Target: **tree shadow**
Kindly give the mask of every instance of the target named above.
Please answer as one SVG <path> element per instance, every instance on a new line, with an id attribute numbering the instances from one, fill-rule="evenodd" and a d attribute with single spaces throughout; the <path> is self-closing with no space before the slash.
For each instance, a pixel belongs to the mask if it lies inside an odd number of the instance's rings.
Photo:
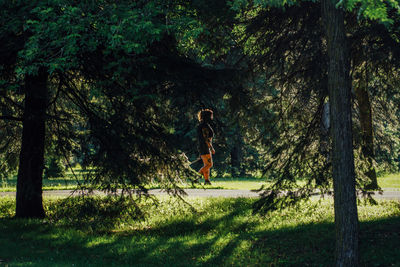
<path id="1" fill-rule="evenodd" d="M 361 263 L 365 266 L 400 266 L 400 215 L 396 217 L 391 217 L 383 219 L 360 223 L 360 253 Z"/>
<path id="2" fill-rule="evenodd" d="M 249 210 L 243 206 L 240 200 L 234 200 L 228 212 L 215 217 L 208 217 L 196 221 L 190 218 L 181 218 L 159 226 L 137 230 L 133 229 L 115 233 L 89 234 L 78 229 L 72 229 L 65 226 L 55 226 L 42 221 L 30 220 L 0 219 L 0 259 L 10 264 L 21 265 L 29 262 L 34 266 L 40 266 L 48 263 L 47 259 L 50 255 L 55 266 L 61 266 L 73 263 L 77 266 L 91 265 L 108 266 L 256 266 L 332 266 L 334 259 L 335 234 L 334 224 L 330 222 L 304 224 L 293 227 L 280 228 L 276 230 L 261 230 L 258 220 L 242 220 L 246 216 L 250 216 Z M 360 266 L 400 266 L 400 216 L 360 223 Z"/>

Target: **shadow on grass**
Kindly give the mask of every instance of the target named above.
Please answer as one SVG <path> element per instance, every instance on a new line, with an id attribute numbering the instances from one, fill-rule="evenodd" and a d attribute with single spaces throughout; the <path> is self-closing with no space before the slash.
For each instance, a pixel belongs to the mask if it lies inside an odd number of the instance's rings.
<path id="1" fill-rule="evenodd" d="M 35 220 L 0 219 L 0 264 L 43 266 L 63 266 L 72 263 L 76 266 L 218 266 L 331 266 L 333 261 L 334 245 L 334 223 L 318 223 L 274 230 L 266 230 L 262 226 L 262 220 L 249 220 L 249 202 L 238 199 L 230 202 L 228 212 L 206 217 L 199 214 L 198 220 L 183 217 L 161 225 L 138 230 L 126 230 L 116 233 L 101 234 L 69 227 L 58 226 Z M 392 217 L 378 220 L 360 223 L 360 244 L 361 266 L 400 266 L 400 217 Z"/>

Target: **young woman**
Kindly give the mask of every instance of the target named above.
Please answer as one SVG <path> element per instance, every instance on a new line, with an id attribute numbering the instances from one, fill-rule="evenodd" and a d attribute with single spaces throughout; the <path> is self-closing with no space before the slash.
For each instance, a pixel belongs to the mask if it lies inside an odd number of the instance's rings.
<path id="1" fill-rule="evenodd" d="M 213 111 L 209 109 L 204 109 L 200 111 L 199 110 L 198 115 L 199 124 L 197 128 L 198 142 L 198 147 L 200 155 L 204 165 L 198 172 L 203 175 L 205 180 L 205 185 L 211 185 L 209 178 L 210 174 L 210 169 L 213 165 L 212 158 L 212 154 L 215 154 L 215 151 L 212 145 L 212 139 L 214 136 L 214 132 L 209 123 L 213 120 Z"/>

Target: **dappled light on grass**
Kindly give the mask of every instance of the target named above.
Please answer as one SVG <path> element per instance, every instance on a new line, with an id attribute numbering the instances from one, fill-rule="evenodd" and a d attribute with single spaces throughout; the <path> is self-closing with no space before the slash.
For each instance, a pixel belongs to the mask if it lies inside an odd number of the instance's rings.
<path id="1" fill-rule="evenodd" d="M 38 266 L 63 265 L 74 263 L 78 265 L 153 265 L 186 266 L 190 265 L 247 266 L 271 265 L 282 266 L 317 265 L 327 266 L 333 262 L 334 242 L 333 205 L 332 200 L 314 201 L 303 203 L 298 207 L 273 212 L 264 216 L 252 215 L 251 207 L 254 200 L 246 199 L 201 198 L 188 200 L 193 207 L 165 196 L 156 207 L 146 200 L 138 204 L 147 211 L 146 216 L 141 218 L 129 215 L 128 207 L 117 199 L 85 198 L 85 202 L 77 198 L 66 203 L 62 200 L 46 199 L 45 203 L 49 218 L 44 221 L 6 219 L 13 215 L 6 210 L 13 210 L 13 199 L 0 199 L 0 228 L 9 230 L 0 232 L 0 241 L 11 245 L 0 247 L 0 257 L 13 265 L 31 262 Z M 365 264 L 372 260 L 380 265 L 400 264 L 400 245 L 399 240 L 400 210 L 399 203 L 379 201 L 375 206 L 359 203 L 362 255 L 361 262 Z M 385 244 L 390 244 L 390 253 Z M 32 245 L 37 246 L 35 250 L 30 249 Z M 378 260 L 376 253 L 381 256 Z"/>

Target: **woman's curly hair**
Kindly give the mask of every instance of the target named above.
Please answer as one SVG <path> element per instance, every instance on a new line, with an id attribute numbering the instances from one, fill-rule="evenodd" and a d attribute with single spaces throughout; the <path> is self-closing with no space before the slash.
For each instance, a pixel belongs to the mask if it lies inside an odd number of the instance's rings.
<path id="1" fill-rule="evenodd" d="M 213 111 L 210 109 L 204 109 L 200 110 L 197 114 L 197 116 L 199 121 L 203 121 L 207 122 L 212 120 L 213 115 Z"/>

